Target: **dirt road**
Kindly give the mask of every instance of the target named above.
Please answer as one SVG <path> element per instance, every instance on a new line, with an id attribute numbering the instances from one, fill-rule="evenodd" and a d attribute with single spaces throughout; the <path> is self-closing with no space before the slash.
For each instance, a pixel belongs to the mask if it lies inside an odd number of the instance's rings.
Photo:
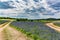
<path id="1" fill-rule="evenodd" d="M 9 24 L 13 21 L 9 22 L 3 26 L 4 25 L 0 25 L 2 26 L 0 29 L 0 40 L 32 40 L 30 38 L 26 38 L 28 37 L 24 34 L 20 32 L 15 29 L 10 27 Z"/>
<path id="2" fill-rule="evenodd" d="M 60 27 L 55 25 L 52 23 L 46 23 L 47 26 L 59 32 L 60 32 Z"/>

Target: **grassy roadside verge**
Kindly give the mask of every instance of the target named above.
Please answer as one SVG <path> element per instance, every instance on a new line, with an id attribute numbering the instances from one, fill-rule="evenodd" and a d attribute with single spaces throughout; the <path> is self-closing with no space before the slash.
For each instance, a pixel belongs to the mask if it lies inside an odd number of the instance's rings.
<path id="1" fill-rule="evenodd" d="M 52 23 L 55 25 L 59 27 L 60 27 L 60 23 Z"/>
<path id="2" fill-rule="evenodd" d="M 39 38 L 40 37 L 35 34 L 29 33 L 31 32 L 26 32 L 24 29 L 11 25 L 10 26 L 19 31 L 25 34 L 27 37 L 32 39 L 33 40 L 43 40 Z"/>
<path id="3" fill-rule="evenodd" d="M 6 25 L 8 22 L 5 23 L 0 25 L 0 28 Z"/>

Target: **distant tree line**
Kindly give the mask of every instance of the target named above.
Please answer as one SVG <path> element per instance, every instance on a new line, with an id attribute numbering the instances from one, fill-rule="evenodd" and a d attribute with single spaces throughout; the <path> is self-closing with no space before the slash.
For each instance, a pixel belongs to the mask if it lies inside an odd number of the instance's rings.
<path id="1" fill-rule="evenodd" d="M 13 19 L 15 18 L 5 17 L 0 17 L 0 19 Z"/>
<path id="2" fill-rule="evenodd" d="M 13 19 L 17 21 L 36 21 L 47 20 L 60 20 L 60 19 L 53 18 L 41 19 L 29 19 L 25 18 L 27 19 L 23 18 L 16 18 L 4 17 L 0 17 L 0 19 Z"/>

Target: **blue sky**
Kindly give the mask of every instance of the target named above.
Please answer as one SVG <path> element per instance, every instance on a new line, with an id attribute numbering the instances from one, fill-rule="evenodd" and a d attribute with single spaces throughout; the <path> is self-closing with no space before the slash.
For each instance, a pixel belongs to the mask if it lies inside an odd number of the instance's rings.
<path id="1" fill-rule="evenodd" d="M 53 18 L 60 18 L 60 7 L 55 7 L 59 4 L 57 3 L 60 2 L 59 0 L 55 1 L 57 0 L 41 0 L 43 1 L 37 0 L 16 0 L 18 1 L 14 0 L 0 0 L 0 16 L 5 17 L 9 17 L 22 18 L 35 19 L 40 19 Z M 49 4 L 50 1 L 51 4 Z M 47 2 L 48 2 L 48 3 L 47 4 Z M 53 4 L 53 2 L 54 2 L 54 3 Z M 55 6 L 55 4 L 56 4 L 56 5 Z M 57 9 L 57 10 L 56 11 L 56 9 Z M 59 9 L 59 10 L 58 11 L 58 9 Z"/>

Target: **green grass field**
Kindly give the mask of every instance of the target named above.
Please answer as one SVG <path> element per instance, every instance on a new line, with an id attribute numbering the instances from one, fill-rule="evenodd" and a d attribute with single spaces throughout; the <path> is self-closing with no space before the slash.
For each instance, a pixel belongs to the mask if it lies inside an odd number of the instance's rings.
<path id="1" fill-rule="evenodd" d="M 58 26 L 59 28 L 60 26 L 60 22 L 55 22 L 54 25 Z"/>

